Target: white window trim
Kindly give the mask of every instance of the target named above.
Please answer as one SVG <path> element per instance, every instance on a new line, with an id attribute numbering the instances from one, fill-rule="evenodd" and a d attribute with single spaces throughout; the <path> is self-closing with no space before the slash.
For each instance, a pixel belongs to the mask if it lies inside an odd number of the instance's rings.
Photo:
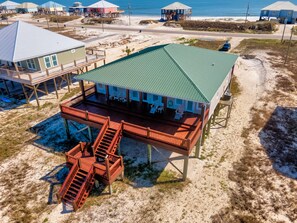
<path id="1" fill-rule="evenodd" d="M 52 66 L 53 67 L 55 67 L 59 66 L 59 63 L 57 54 L 54 54 L 50 55 Z M 56 66 L 53 65 L 53 62 L 52 57 L 55 56 L 57 64 Z"/>
<path id="2" fill-rule="evenodd" d="M 59 66 L 59 62 L 58 59 L 57 54 L 50 54 L 52 55 L 48 55 L 44 57 L 43 57 L 45 68 L 48 69 L 54 67 L 55 67 Z M 56 57 L 57 65 L 55 66 L 53 64 L 52 56 L 55 56 Z M 50 66 L 51 67 L 47 67 L 46 62 L 46 58 L 49 58 Z"/>
<path id="3" fill-rule="evenodd" d="M 27 66 L 29 70 L 37 70 L 36 64 L 34 59 L 29 59 L 27 60 L 26 59 Z M 32 60 L 35 68 L 30 68 L 29 66 L 29 62 L 27 61 L 31 60 Z"/>

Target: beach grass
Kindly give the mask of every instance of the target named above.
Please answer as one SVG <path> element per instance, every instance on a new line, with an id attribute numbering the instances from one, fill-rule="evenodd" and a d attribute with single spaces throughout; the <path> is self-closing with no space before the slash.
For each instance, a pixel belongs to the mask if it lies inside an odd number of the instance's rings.
<path id="1" fill-rule="evenodd" d="M 297 58 L 297 54 L 294 52 L 297 52 L 297 41 L 293 41 L 285 40 L 285 41 L 266 39 L 244 39 L 234 51 L 243 55 L 248 55 L 252 54 L 256 51 L 260 50 L 264 50 L 271 56 L 275 58 L 272 63 L 273 66 L 277 68 L 285 68 L 292 72 L 291 73 L 296 75 L 291 75 L 293 79 L 297 82 L 297 62 L 296 64 Z M 286 86 L 286 83 L 280 82 L 285 86 Z"/>
<path id="2" fill-rule="evenodd" d="M 250 33 L 272 33 L 278 29 L 278 27 L 276 23 L 272 22 L 249 22 L 245 23 L 233 22 L 208 21 L 189 20 L 185 20 L 187 21 L 181 21 L 177 23 L 182 26 L 185 30 L 209 31 L 218 32 L 231 32 Z"/>
<path id="3" fill-rule="evenodd" d="M 33 18 L 36 19 L 48 19 L 49 22 L 54 22 L 63 23 L 75 20 L 81 18 L 80 16 L 67 16 L 51 15 L 34 15 Z"/>

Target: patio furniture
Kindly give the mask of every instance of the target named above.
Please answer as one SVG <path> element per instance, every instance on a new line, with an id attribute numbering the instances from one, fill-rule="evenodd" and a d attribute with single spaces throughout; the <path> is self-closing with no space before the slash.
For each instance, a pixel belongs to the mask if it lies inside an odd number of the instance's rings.
<path id="1" fill-rule="evenodd" d="M 184 110 L 182 106 L 180 106 L 176 109 L 175 114 L 174 120 L 175 119 L 176 120 L 180 120 L 182 117 L 184 113 Z"/>
<path id="2" fill-rule="evenodd" d="M 155 114 L 157 110 L 158 106 L 156 104 L 152 104 L 151 107 L 150 112 L 151 114 Z"/>

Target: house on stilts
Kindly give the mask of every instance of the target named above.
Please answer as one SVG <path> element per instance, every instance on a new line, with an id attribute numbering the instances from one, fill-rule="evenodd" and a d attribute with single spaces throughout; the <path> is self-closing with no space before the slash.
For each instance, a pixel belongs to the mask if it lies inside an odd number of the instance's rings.
<path id="1" fill-rule="evenodd" d="M 204 49 L 176 44 L 169 44 L 150 47 L 76 77 L 80 82 L 82 94 L 61 104 L 61 115 L 64 119 L 67 134 L 70 138 L 69 122 L 78 122 L 88 126 L 89 134 L 92 139 L 92 127 L 101 129 L 93 143 L 81 143 L 66 153 L 66 160 L 71 169 L 58 194 L 59 201 L 73 205 L 75 211 L 83 205 L 96 179 L 109 186 L 111 192 L 111 185 L 119 175 L 123 174 L 124 168 L 123 159 L 120 154 L 116 154 L 122 136 L 130 137 L 148 144 L 148 155 L 154 145 L 182 155 L 184 160 L 183 179 L 185 180 L 187 176 L 189 156 L 195 147 L 195 157 L 200 157 L 200 147 L 204 139 L 204 135 L 209 129 L 211 117 L 215 115 L 221 99 L 230 89 L 231 80 L 237 56 Z M 89 88 L 85 88 L 85 82 L 95 84 Z"/>
<path id="2" fill-rule="evenodd" d="M 68 90 L 70 91 L 69 85 L 71 84 L 71 76 L 75 74 L 79 74 L 97 67 L 97 62 L 101 61 L 105 61 L 105 53 L 95 55 L 93 51 L 87 54 L 84 43 L 30 24 L 20 21 L 0 29 L 0 81 L 2 81 L 6 89 L 8 95 L 10 91 L 7 82 L 20 83 L 28 104 L 33 95 L 39 107 L 38 93 L 48 94 L 48 89 L 47 84 L 50 82 L 54 84 L 54 88 L 58 99 L 58 94 L 57 89 L 65 82 L 68 86 Z"/>
<path id="3" fill-rule="evenodd" d="M 186 20 L 190 18 L 192 14 L 192 9 L 191 7 L 186 5 L 179 2 L 175 2 L 171 4 L 162 8 L 161 11 L 161 18 L 168 21 L 173 20 L 177 21 L 182 20 Z"/>

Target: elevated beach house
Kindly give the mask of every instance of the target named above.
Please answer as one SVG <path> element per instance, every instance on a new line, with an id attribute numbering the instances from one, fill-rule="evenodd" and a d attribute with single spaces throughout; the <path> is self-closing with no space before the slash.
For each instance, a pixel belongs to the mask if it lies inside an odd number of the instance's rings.
<path id="1" fill-rule="evenodd" d="M 295 24 L 297 20 L 297 5 L 293 4 L 292 2 L 286 1 L 278 1 L 262 9 L 260 15 L 260 20 L 266 19 L 270 20 L 270 18 L 275 18 L 279 20 L 281 22 L 279 23 Z"/>
<path id="2" fill-rule="evenodd" d="M 38 5 L 34 3 L 30 2 L 23 2 L 23 3 L 16 7 L 17 14 L 18 13 L 36 13 L 38 10 Z"/>
<path id="3" fill-rule="evenodd" d="M 87 8 L 88 10 L 87 6 L 83 6 L 81 2 L 74 2 L 72 6 L 70 7 L 69 8 L 68 12 L 72 14 L 81 15 L 87 13 Z"/>
<path id="4" fill-rule="evenodd" d="M 21 83 L 24 90 L 24 94 L 29 102 L 30 98 L 27 92 L 31 89 L 34 93 L 38 104 L 39 104 L 37 92 L 47 92 L 46 81 L 56 81 L 56 78 L 63 78 L 64 80 L 69 82 L 69 75 L 73 73 L 81 73 L 84 68 L 104 59 L 104 57 L 99 57 L 95 55 L 86 55 L 85 44 L 82 42 L 35 26 L 21 21 L 19 21 L 0 29 L 0 43 L 1 47 L 0 54 L 0 79 Z"/>
<path id="5" fill-rule="evenodd" d="M 38 6 L 38 10 L 44 13 L 51 14 L 57 14 L 62 13 L 66 11 L 66 6 L 65 6 L 53 1 L 49 1 L 47 2 L 42 4 Z"/>
<path id="6" fill-rule="evenodd" d="M 13 12 L 16 12 L 16 7 L 19 6 L 19 3 L 18 3 L 11 1 L 6 1 L 0 4 L 0 12 L 8 13 L 11 12 L 9 13 Z"/>
<path id="7" fill-rule="evenodd" d="M 96 179 L 110 186 L 115 179 L 123 172 L 123 160 L 120 154 L 116 155 L 122 135 L 133 138 L 148 144 L 148 154 L 150 158 L 152 146 L 158 146 L 162 148 L 182 155 L 184 160 L 183 179 L 187 177 L 189 155 L 195 147 L 195 157 L 199 157 L 202 134 L 210 123 L 210 119 L 219 103 L 222 96 L 229 92 L 230 84 L 237 56 L 204 49 L 176 44 L 169 44 L 150 47 L 76 77 L 80 82 L 82 91 L 81 95 L 61 104 L 61 114 L 65 121 L 67 135 L 70 136 L 69 121 L 85 124 L 89 127 L 90 138 L 92 138 L 92 127 L 99 128 L 100 132 L 94 142 L 86 143 L 81 143 L 67 153 L 66 158 L 71 169 L 69 174 L 58 194 L 58 198 L 63 202 L 72 204 L 75 210 L 83 205 Z M 94 83 L 93 87 L 86 88 L 83 82 Z"/>
<path id="8" fill-rule="evenodd" d="M 97 15 L 102 16 L 116 17 L 118 16 L 120 12 L 118 10 L 119 6 L 118 6 L 114 4 L 104 0 L 101 0 L 97 2 L 88 6 L 88 11 Z"/>
<path id="9" fill-rule="evenodd" d="M 192 9 L 191 7 L 179 2 L 175 2 L 171 4 L 162 8 L 161 11 L 161 18 L 168 21 L 173 20 L 175 20 L 176 21 L 189 19 L 192 13 Z"/>

